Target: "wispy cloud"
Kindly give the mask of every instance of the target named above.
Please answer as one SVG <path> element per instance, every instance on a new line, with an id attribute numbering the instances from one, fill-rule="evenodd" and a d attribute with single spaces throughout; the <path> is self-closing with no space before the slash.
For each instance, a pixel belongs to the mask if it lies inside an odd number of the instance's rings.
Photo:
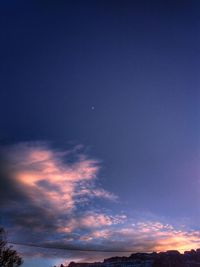
<path id="1" fill-rule="evenodd" d="M 51 148 L 45 143 L 22 143 L 17 145 L 4 148 L 0 151 L 6 165 L 4 173 L 1 180 L 7 183 L 7 189 L 12 195 L 8 198 L 2 194 L 2 198 L 6 198 L 5 212 L 9 213 L 10 218 L 20 227 L 26 229 L 26 227 L 31 228 L 36 233 L 44 233 L 40 238 L 44 237 L 45 233 L 49 233 L 49 230 L 60 233 L 70 233 L 76 229 L 82 230 L 82 229 L 106 226 L 114 224 L 119 221 L 118 216 L 111 216 L 102 211 L 96 210 L 92 205 L 94 198 L 103 199 L 114 201 L 117 197 L 113 194 L 98 186 L 96 182 L 100 166 L 98 160 L 90 158 L 79 149 L 75 149 L 66 151 L 59 151 Z"/>
<path id="2" fill-rule="evenodd" d="M 139 252 L 163 251 L 172 249 L 176 249 L 182 252 L 189 249 L 195 249 L 200 246 L 200 231 L 194 230 L 188 230 L 184 228 L 180 229 L 175 228 L 171 225 L 155 221 L 145 221 L 141 222 L 138 222 L 132 225 L 122 225 L 119 227 L 113 227 L 113 224 L 110 228 L 98 229 L 93 230 L 90 234 L 84 235 L 80 238 L 88 243 L 92 244 L 97 242 L 103 250 L 103 248 L 107 248 L 108 250 L 111 248 L 115 250 Z"/>
<path id="3" fill-rule="evenodd" d="M 33 142 L 29 143 L 22 143 L 12 146 L 1 148 L 0 191 L 0 200 L 2 221 L 9 227 L 10 238 L 19 241 L 44 244 L 53 247 L 58 246 L 64 248 L 74 247 L 77 248 L 89 249 L 89 248 L 106 250 L 153 251 L 158 251 L 170 249 L 177 249 L 181 251 L 188 249 L 200 247 L 200 231 L 181 227 L 178 228 L 169 223 L 164 223 L 163 220 L 137 220 L 120 213 L 116 214 L 112 211 L 106 210 L 104 206 L 97 208 L 95 206 L 96 201 L 106 200 L 111 201 L 116 205 L 117 196 L 101 187 L 97 184 L 100 167 L 100 163 L 97 159 L 91 158 L 84 152 L 82 147 L 77 147 L 71 150 L 62 151 L 51 148 L 47 143 Z M 74 251 L 73 256 L 78 255 Z"/>
<path id="4" fill-rule="evenodd" d="M 78 191 L 78 187 L 81 186 L 81 183 L 95 179 L 99 169 L 98 162 L 97 160 L 89 159 L 83 154 L 76 155 L 77 159 L 73 162 L 63 162 L 67 160 L 67 156 L 70 157 L 70 151 L 62 152 L 53 151 L 44 144 L 30 144 L 26 143 L 24 144 L 20 144 L 8 149 L 6 155 L 12 171 L 13 172 L 15 181 L 22 187 L 28 196 L 34 203 L 57 210 L 58 209 L 63 212 L 70 212 L 75 206 L 76 198 L 79 194 Z M 84 194 L 90 196 L 89 182 L 87 185 L 87 190 Z M 103 193 L 102 195 L 99 197 L 103 197 Z"/>

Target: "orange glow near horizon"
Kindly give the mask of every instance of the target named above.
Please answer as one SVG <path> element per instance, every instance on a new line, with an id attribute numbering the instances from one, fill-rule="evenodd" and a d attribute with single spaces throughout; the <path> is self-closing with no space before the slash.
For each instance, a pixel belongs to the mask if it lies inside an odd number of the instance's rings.
<path id="1" fill-rule="evenodd" d="M 47 214 L 53 214 L 57 220 L 55 218 L 55 230 L 57 234 L 71 234 L 77 231 L 82 231 L 80 235 L 75 239 L 85 243 L 90 246 L 101 241 L 105 248 L 110 241 L 110 246 L 120 245 L 134 251 L 164 251 L 173 249 L 182 252 L 200 247 L 200 232 L 193 230 L 188 231 L 184 230 L 176 229 L 170 224 L 164 224 L 159 221 L 150 221 L 144 220 L 131 224 L 130 219 L 125 215 L 114 215 L 106 213 L 104 210 L 99 211 L 91 210 L 79 215 L 74 214 L 78 204 L 85 198 L 87 202 L 91 201 L 91 197 L 96 197 L 114 201 L 118 198 L 113 194 L 99 187 L 90 186 L 88 182 L 94 181 L 99 170 L 98 162 L 94 160 L 82 155 L 73 163 L 68 164 L 63 162 L 60 154 L 52 151 L 48 148 L 38 146 L 34 147 L 25 145 L 11 155 L 10 163 L 17 183 L 21 185 L 27 195 L 36 206 L 42 207 Z M 59 219 L 64 214 L 69 216 L 67 220 Z M 76 242 L 71 236 L 68 240 Z M 40 227 L 36 226 L 34 229 L 38 231 Z M 77 187 L 81 182 L 83 187 Z"/>

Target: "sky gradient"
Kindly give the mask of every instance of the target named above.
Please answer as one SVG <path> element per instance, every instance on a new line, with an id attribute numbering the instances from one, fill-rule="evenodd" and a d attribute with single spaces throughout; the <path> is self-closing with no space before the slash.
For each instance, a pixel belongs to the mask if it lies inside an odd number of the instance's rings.
<path id="1" fill-rule="evenodd" d="M 8 232 L 8 239 L 13 242 L 32 243 L 52 247 L 91 249 L 125 251 L 158 251 L 170 249 L 186 250 L 200 247 L 200 211 L 199 207 L 200 185 L 199 169 L 200 151 L 200 129 L 199 125 L 200 113 L 199 79 L 200 59 L 199 53 L 200 41 L 200 1 L 103 1 L 13 1 L 0 2 L 1 31 L 0 54 L 0 110 L 1 114 L 0 147 L 0 187 L 1 223 Z M 37 266 L 51 266 L 65 260 L 92 260 L 105 258 L 107 253 L 98 252 L 57 251 L 52 249 L 25 248 L 21 246 L 17 248 L 23 253 L 26 260 L 24 266 L 31 267 L 32 261 L 37 262 Z"/>

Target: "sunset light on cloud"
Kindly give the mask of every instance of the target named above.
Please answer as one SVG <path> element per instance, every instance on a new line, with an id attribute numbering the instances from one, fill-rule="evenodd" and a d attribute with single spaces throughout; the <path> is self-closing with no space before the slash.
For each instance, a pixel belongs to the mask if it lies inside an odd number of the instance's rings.
<path id="1" fill-rule="evenodd" d="M 22 143 L 1 149 L 7 162 L 7 170 L 12 170 L 12 175 L 8 175 L 8 179 L 12 179 L 12 183 L 21 188 L 21 194 L 27 199 L 28 203 L 25 209 L 29 210 L 33 205 L 35 212 L 33 215 L 26 211 L 22 218 L 18 221 L 13 213 L 10 218 L 14 222 L 13 226 L 21 233 L 21 239 L 23 242 L 23 233 L 28 225 L 32 232 L 27 241 L 31 242 L 33 235 L 40 243 L 53 245 L 55 241 L 55 235 L 61 246 L 66 248 L 70 245 L 91 249 L 93 247 L 100 249 L 123 251 L 161 251 L 173 248 L 182 251 L 200 246 L 200 231 L 183 229 L 178 229 L 170 224 L 157 221 L 151 221 L 146 219 L 137 221 L 124 213 L 114 213 L 110 210 L 107 210 L 102 206 L 98 209 L 93 206 L 94 198 L 104 199 L 107 201 L 112 201 L 115 206 L 120 200 L 116 202 L 117 196 L 97 185 L 98 175 L 100 171 L 100 164 L 98 160 L 91 158 L 79 149 L 71 150 L 62 152 L 51 148 L 47 143 L 35 142 L 37 143 Z M 23 200 L 18 199 L 17 208 L 17 213 L 24 212 L 20 207 Z M 12 210 L 13 202 L 7 203 L 7 208 Z M 53 229 L 54 233 L 48 230 Z"/>
<path id="2" fill-rule="evenodd" d="M 22 267 L 57 267 L 70 261 L 101 261 L 112 256 L 125 256 L 139 252 L 160 252 L 168 250 L 177 250 L 181 252 L 193 249 L 199 254 L 198 264 L 200 265 L 200 92 L 200 55 L 199 51 L 200 43 L 200 0 L 184 1 L 174 0 L 164 1 L 94 0 L 0 1 L 0 25 L 1 31 L 0 54 L 0 112 L 1 116 L 0 131 L 0 235 L 3 228 L 6 232 L 7 239 L 21 254 L 24 261 Z"/>
<path id="3" fill-rule="evenodd" d="M 79 153 L 76 156 L 77 158 L 75 162 L 64 163 L 64 158 L 70 158 L 70 151 L 61 153 L 51 150 L 47 145 L 41 144 L 33 144 L 23 143 L 25 144 L 20 144 L 8 149 L 6 154 L 9 166 L 14 174 L 14 179 L 24 190 L 33 203 L 44 205 L 45 207 L 49 206 L 49 210 L 55 210 L 64 213 L 69 213 L 76 208 L 77 202 L 87 202 L 91 197 L 103 198 L 111 200 L 115 200 L 117 196 L 101 188 L 97 188 L 95 185 L 95 180 L 99 170 L 99 165 L 98 160 L 88 159 L 86 155 Z"/>

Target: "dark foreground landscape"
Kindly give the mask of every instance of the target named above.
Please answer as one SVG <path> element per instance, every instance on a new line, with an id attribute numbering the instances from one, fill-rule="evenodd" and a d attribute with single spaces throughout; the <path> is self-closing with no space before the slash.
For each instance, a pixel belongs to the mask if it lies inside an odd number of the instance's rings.
<path id="1" fill-rule="evenodd" d="M 182 254 L 179 252 L 175 250 L 170 250 L 166 252 L 162 252 L 156 253 L 157 252 L 149 253 L 138 253 L 132 254 L 128 257 L 114 257 L 106 259 L 102 262 L 86 263 L 78 263 L 72 262 L 67 266 L 70 267 L 120 267 L 124 266 L 131 267 L 200 267 L 200 249 L 195 250 L 187 251 L 186 251 Z M 62 267 L 66 267 L 63 265 L 59 266 Z"/>

